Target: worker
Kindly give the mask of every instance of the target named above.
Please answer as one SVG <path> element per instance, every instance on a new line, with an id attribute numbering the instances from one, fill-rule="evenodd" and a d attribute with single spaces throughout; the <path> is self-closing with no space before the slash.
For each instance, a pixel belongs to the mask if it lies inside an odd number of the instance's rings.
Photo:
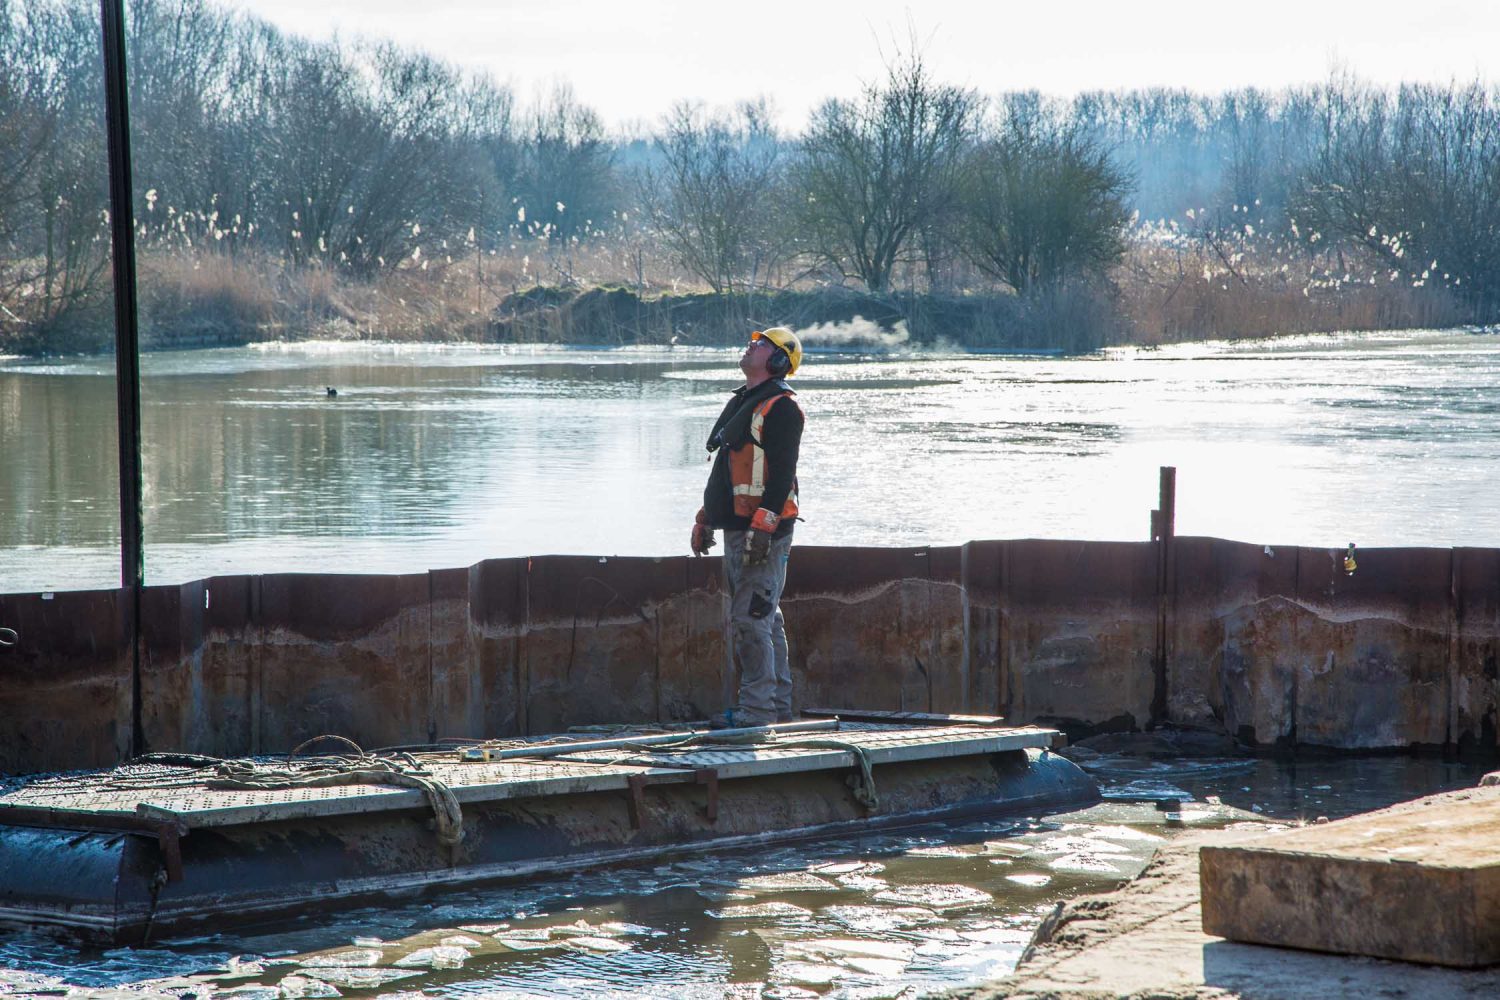
<path id="1" fill-rule="evenodd" d="M 715 728 L 755 726 L 792 720 L 792 684 L 784 619 L 780 606 L 794 527 L 799 512 L 796 469 L 805 418 L 786 379 L 796 373 L 804 356 L 797 336 L 785 327 L 754 331 L 738 363 L 746 381 L 731 397 L 709 435 L 706 449 L 714 454 L 713 465 L 691 535 L 691 550 L 701 557 L 715 544 L 715 529 L 725 531 L 723 570 L 730 611 L 726 640 L 739 672 L 738 703 L 710 722 Z"/>

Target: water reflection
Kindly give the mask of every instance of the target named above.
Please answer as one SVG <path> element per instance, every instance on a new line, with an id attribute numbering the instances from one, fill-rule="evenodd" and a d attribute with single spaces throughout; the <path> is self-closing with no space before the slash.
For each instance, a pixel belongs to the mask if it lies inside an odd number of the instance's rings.
<path id="1" fill-rule="evenodd" d="M 1144 538 L 1159 464 L 1179 467 L 1178 530 L 1264 543 L 1328 545 L 1500 545 L 1495 438 L 1500 432 L 1500 335 L 1414 333 L 1106 353 L 1090 357 L 815 355 L 797 382 L 809 419 L 802 464 L 806 544 L 947 545 L 984 537 Z M 177 582 L 218 573 L 288 571 L 408 572 L 495 557 L 554 553 L 677 555 L 706 473 L 702 439 L 733 383 L 733 351 L 634 349 L 601 350 L 303 344 L 149 355 L 143 384 L 148 582 Z M 0 364 L 0 588 L 14 590 L 114 585 L 118 564 L 113 382 L 109 358 Z"/>

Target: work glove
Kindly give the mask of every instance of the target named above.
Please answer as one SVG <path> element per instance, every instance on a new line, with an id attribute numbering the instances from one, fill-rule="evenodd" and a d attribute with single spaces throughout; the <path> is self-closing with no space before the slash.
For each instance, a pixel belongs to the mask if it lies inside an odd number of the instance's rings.
<path id="1" fill-rule="evenodd" d="M 768 557 L 772 538 L 781 518 L 766 508 L 758 508 L 751 519 L 743 560 L 744 566 L 749 567 L 759 566 L 765 563 Z"/>
<path id="2" fill-rule="evenodd" d="M 698 557 L 707 555 L 709 551 L 716 543 L 714 531 L 708 524 L 705 510 L 700 508 L 695 517 L 695 521 L 692 528 L 690 542 L 691 551 Z"/>

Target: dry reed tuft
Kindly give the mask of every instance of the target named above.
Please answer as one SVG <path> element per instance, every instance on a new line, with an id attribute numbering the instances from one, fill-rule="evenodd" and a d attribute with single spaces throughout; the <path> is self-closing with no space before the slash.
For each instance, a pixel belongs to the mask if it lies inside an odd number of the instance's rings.
<path id="1" fill-rule="evenodd" d="M 1132 341 L 1151 345 L 1190 340 L 1250 338 L 1335 330 L 1365 330 L 1452 326 L 1468 321 L 1468 315 L 1459 299 L 1446 289 L 1394 279 L 1369 267 L 1312 258 L 1289 260 L 1279 255 L 1247 253 L 1223 254 L 1209 245 L 1174 249 L 1138 243 L 1115 274 L 1120 309 L 1133 329 Z"/>

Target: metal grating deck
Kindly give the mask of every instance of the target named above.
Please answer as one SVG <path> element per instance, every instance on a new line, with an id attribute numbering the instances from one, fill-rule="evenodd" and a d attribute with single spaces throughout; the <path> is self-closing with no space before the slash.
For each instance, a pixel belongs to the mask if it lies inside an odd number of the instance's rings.
<path id="1" fill-rule="evenodd" d="M 856 755 L 838 747 L 792 746 L 784 744 L 831 740 L 861 746 L 872 765 L 994 753 L 1009 750 L 1050 747 L 1056 731 L 1042 728 L 953 725 L 920 727 L 845 722 L 836 731 L 784 733 L 776 743 L 742 747 L 709 747 L 675 752 L 655 749 L 578 751 L 563 759 L 513 760 L 460 764 L 451 754 L 423 753 L 415 755 L 434 779 L 450 787 L 461 804 L 517 798 L 627 789 L 631 776 L 645 776 L 651 785 L 695 781 L 694 769 L 715 769 L 720 780 L 853 767 Z M 36 779 L 0 793 L 0 825 L 8 809 L 45 810 L 62 826 L 70 814 L 100 819 L 137 816 L 139 806 L 164 811 L 190 829 L 427 807 L 421 790 L 372 784 L 248 791 L 210 789 L 197 782 L 169 788 L 152 782 L 184 775 L 186 771 L 156 766 L 149 773 L 127 766 L 114 770 Z M 493 744 L 507 748 L 540 747 L 536 742 L 516 741 Z"/>

